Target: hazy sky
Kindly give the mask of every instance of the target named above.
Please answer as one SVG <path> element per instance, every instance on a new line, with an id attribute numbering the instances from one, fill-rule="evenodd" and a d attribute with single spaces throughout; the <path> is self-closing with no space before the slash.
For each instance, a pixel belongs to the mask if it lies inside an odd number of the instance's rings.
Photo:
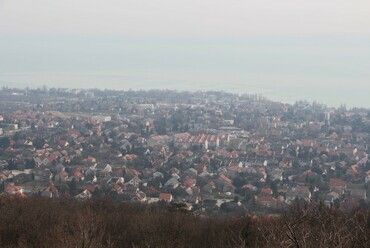
<path id="1" fill-rule="evenodd" d="M 51 87 L 88 87 L 126 89 L 131 88 L 167 88 L 191 90 L 225 90 L 237 92 L 261 93 L 273 99 L 288 101 L 300 99 L 316 100 L 331 105 L 347 104 L 370 107 L 370 27 L 370 0 L 136 0 L 0 0 L 0 85 L 13 85 L 17 87 L 47 85 Z"/>
<path id="2" fill-rule="evenodd" d="M 317 34 L 370 33 L 370 0 L 247 0 L 104 0 L 10 0 L 0 0 L 0 33 L 77 33 L 100 34 L 104 33 L 130 35 L 159 35 L 163 36 L 212 35 L 237 35 L 270 34 Z"/>

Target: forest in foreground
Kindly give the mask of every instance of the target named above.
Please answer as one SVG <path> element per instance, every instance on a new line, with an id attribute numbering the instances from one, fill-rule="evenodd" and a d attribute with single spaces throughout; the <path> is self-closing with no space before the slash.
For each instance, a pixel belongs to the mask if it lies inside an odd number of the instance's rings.
<path id="1" fill-rule="evenodd" d="M 370 247 L 370 221 L 369 212 L 359 211 L 345 212 L 335 209 L 331 209 L 319 204 L 313 204 L 302 206 L 296 205 L 284 214 L 280 216 L 249 217 L 237 218 L 228 217 L 220 218 L 202 218 L 179 208 L 175 205 L 137 205 L 118 203 L 105 199 L 86 201 L 79 201 L 60 199 L 56 200 L 40 198 L 21 199 L 17 198 L 0 198 L 0 247 L 7 247 L 113 247 L 234 247 L 238 248 L 247 247 Z"/>

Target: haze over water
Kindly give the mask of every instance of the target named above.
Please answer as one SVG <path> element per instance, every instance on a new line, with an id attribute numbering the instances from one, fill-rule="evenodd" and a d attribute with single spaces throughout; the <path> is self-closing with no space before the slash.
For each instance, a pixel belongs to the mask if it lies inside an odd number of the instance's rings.
<path id="1" fill-rule="evenodd" d="M 41 0 L 0 0 L 0 86 L 25 87 L 41 87 L 88 88 L 137 89 L 220 90 L 238 93 L 259 93 L 273 100 L 288 102 L 299 100 L 317 101 L 331 106 L 348 105 L 346 106 L 370 107 L 370 4 L 369 0 L 359 0 L 355 3 L 343 0 L 315 0 L 311 1 L 291 0 L 276 1 L 270 0 L 253 1 L 249 0 L 177 0 L 151 0 L 125 1 L 72 0 L 57 1 Z"/>
<path id="2" fill-rule="evenodd" d="M 133 89 L 144 89 L 211 90 L 221 90 L 239 93 L 258 93 L 274 100 L 290 102 L 301 99 L 320 102 L 332 106 L 337 106 L 344 103 L 350 106 L 370 107 L 370 39 L 363 37 L 346 39 L 342 37 L 290 37 L 282 39 L 278 37 L 248 37 L 236 40 L 230 39 L 194 39 L 189 38 L 179 39 L 107 37 L 76 36 L 30 37 L 14 36 L 0 39 L 0 85 L 20 87 L 39 87 L 43 85 L 50 87 Z"/>

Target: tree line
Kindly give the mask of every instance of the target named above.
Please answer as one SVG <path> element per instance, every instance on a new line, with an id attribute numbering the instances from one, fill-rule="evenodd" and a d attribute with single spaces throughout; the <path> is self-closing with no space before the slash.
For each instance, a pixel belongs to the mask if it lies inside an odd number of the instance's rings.
<path id="1" fill-rule="evenodd" d="M 203 218 L 180 208 L 176 205 L 169 205 L 161 202 L 157 205 L 127 204 L 114 202 L 108 199 L 98 199 L 87 201 L 80 201 L 65 199 L 48 199 L 35 197 L 24 199 L 3 196 L 0 200 L 0 247 L 7 247 L 140 247 L 277 247 L 370 247 L 370 221 L 369 212 L 357 210 L 350 212 L 344 212 L 328 208 L 321 204 L 296 205 L 284 214 L 280 216 L 249 217 L 241 218 L 232 217 L 218 218 Z"/>

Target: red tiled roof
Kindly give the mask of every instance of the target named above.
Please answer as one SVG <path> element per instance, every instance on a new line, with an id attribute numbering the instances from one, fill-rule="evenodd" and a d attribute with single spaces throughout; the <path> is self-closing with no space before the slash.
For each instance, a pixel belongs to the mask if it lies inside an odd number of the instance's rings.
<path id="1" fill-rule="evenodd" d="M 261 191 L 262 194 L 271 195 L 273 194 L 272 190 L 269 188 L 263 188 Z"/>
<path id="2" fill-rule="evenodd" d="M 196 184 L 196 179 L 189 178 L 191 179 L 187 179 L 184 183 L 185 186 L 190 187 L 194 187 Z"/>
<path id="3" fill-rule="evenodd" d="M 115 184 L 114 187 L 115 190 L 117 190 L 121 188 L 122 187 L 118 184 Z"/>
<path id="4" fill-rule="evenodd" d="M 228 177 L 223 174 L 220 175 L 220 179 L 221 179 L 227 183 L 228 185 L 232 186 L 232 180 L 228 178 Z"/>
<path id="5" fill-rule="evenodd" d="M 168 200 L 168 201 L 172 200 L 172 194 L 166 193 L 162 193 L 159 195 L 159 199 L 164 200 Z"/>
<path id="6" fill-rule="evenodd" d="M 276 199 L 270 196 L 262 196 L 260 197 L 259 197 L 255 200 L 258 202 L 274 202 L 275 204 L 276 200 Z"/>
<path id="7" fill-rule="evenodd" d="M 329 185 L 331 186 L 335 186 L 346 187 L 347 185 L 348 184 L 344 181 L 340 179 L 335 178 L 331 178 L 333 179 L 330 179 Z"/>
<path id="8" fill-rule="evenodd" d="M 8 186 L 7 188 L 6 186 L 6 191 L 19 191 L 23 189 L 23 187 L 21 186 Z"/>
<path id="9" fill-rule="evenodd" d="M 246 184 L 241 188 L 246 189 L 254 190 L 256 188 L 251 184 Z"/>
<path id="10" fill-rule="evenodd" d="M 309 176 L 313 176 L 317 175 L 317 173 L 312 171 L 313 170 L 307 170 L 302 174 Z"/>

